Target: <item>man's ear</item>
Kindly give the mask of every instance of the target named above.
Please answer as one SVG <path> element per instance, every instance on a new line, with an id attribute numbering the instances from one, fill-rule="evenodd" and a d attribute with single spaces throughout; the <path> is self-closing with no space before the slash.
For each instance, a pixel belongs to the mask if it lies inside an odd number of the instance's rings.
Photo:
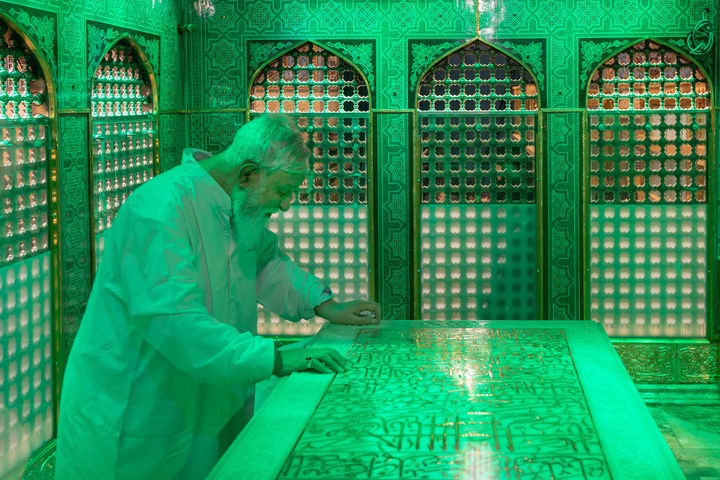
<path id="1" fill-rule="evenodd" d="M 252 163 L 250 163 L 243 166 L 240 170 L 238 174 L 238 182 L 240 186 L 244 186 L 251 185 L 257 179 L 260 172 L 259 167 Z"/>

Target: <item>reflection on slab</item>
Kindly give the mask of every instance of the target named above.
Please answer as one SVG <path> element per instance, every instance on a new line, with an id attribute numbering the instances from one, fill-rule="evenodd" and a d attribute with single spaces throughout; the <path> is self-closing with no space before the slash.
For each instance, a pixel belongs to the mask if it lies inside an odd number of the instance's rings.
<path id="1" fill-rule="evenodd" d="M 335 377 L 280 473 L 280 479 L 348 478 L 509 479 L 607 479 L 611 477 L 564 333 L 562 329 L 417 328 L 404 330 L 386 329 L 361 329 L 347 357 L 350 369 Z"/>

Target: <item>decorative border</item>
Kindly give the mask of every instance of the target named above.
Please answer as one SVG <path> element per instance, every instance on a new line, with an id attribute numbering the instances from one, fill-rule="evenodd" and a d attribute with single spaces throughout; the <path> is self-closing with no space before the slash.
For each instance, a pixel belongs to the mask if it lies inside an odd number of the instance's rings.
<path id="1" fill-rule="evenodd" d="M 633 381 L 640 384 L 716 384 L 720 378 L 718 374 L 718 344 L 706 342 L 701 343 L 657 342 L 614 342 L 615 348 Z"/>
<path id="2" fill-rule="evenodd" d="M 257 71 L 283 53 L 305 43 L 310 42 L 339 54 L 345 60 L 352 64 L 366 79 L 371 92 L 375 93 L 376 40 L 317 40 L 309 39 L 304 41 L 284 41 L 280 40 L 272 41 L 248 40 L 247 45 L 248 85 L 250 85 Z"/>

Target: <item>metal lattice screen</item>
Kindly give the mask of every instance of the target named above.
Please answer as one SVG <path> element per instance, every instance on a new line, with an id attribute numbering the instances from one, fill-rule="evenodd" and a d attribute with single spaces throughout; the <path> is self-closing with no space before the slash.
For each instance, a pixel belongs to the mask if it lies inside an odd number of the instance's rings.
<path id="1" fill-rule="evenodd" d="M 2 255 L 0 259 L 0 458 L 0 477 L 4 477 L 24 463 L 39 448 L 52 438 L 53 428 L 51 273 L 48 215 L 48 158 L 50 133 L 47 83 L 35 57 L 22 38 L 6 21 L 0 19 L 0 110 L 1 153 L 0 175 L 3 179 L 3 188 L 0 192 L 0 224 L 3 228 Z"/>
<path id="2" fill-rule="evenodd" d="M 357 69 L 332 52 L 308 41 L 272 61 L 257 73 L 251 86 L 250 97 L 252 114 L 283 112 L 295 118 L 311 152 L 309 176 L 294 197 L 290 209 L 268 223 L 268 228 L 278 234 L 280 247 L 300 266 L 320 278 L 332 288 L 338 301 L 368 297 L 369 214 L 367 192 L 368 166 L 369 96 L 367 83 Z M 260 305 L 258 312 L 258 333 L 268 335 L 313 335 L 323 325 L 317 320 L 295 323 L 285 321 Z"/>
<path id="3" fill-rule="evenodd" d="M 421 263 L 421 310 L 423 319 L 537 319 L 537 259 L 535 174 L 538 95 L 537 84 L 528 70 L 506 54 L 480 41 L 475 41 L 441 58 L 422 78 L 418 92 L 421 176 Z"/>
<path id="4" fill-rule="evenodd" d="M 642 41 L 613 56 L 594 71 L 588 89 L 590 151 L 589 155 L 590 205 L 590 314 L 592 319 L 602 323 L 610 335 L 634 337 L 704 337 L 706 333 L 707 263 L 707 196 L 708 144 L 711 133 L 710 88 L 703 72 L 688 58 L 668 47 L 653 41 Z"/>
<path id="5" fill-rule="evenodd" d="M 116 43 L 104 55 L 94 73 L 92 87 L 92 116 L 93 164 L 91 186 L 93 196 L 96 266 L 99 265 L 103 249 L 105 231 L 110 228 L 119 208 L 136 188 L 153 177 L 156 160 L 154 150 L 156 130 L 153 106 L 153 92 L 147 71 L 134 48 L 128 41 L 123 39 Z"/>

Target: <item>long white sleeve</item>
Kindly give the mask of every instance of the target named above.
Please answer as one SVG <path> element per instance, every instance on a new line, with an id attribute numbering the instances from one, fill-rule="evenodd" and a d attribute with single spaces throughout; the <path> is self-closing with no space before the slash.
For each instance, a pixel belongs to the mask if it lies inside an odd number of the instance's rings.
<path id="1" fill-rule="evenodd" d="M 298 266 L 279 248 L 277 236 L 265 228 L 259 244 L 258 257 L 257 296 L 259 302 L 281 317 L 293 321 L 310 318 L 315 315 L 314 307 L 333 297 L 331 290 L 318 278 L 304 271 Z"/>

